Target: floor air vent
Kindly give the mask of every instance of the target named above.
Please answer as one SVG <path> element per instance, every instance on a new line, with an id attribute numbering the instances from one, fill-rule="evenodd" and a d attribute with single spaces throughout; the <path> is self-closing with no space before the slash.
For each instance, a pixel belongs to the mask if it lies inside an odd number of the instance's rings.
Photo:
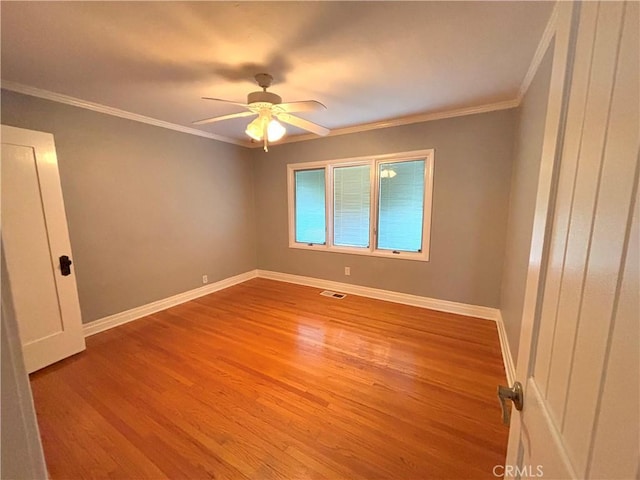
<path id="1" fill-rule="evenodd" d="M 332 291 L 325 291 L 327 290 L 320 292 L 320 295 L 334 298 L 341 299 L 345 298 L 346 296 L 346 294 L 334 292 Z"/>

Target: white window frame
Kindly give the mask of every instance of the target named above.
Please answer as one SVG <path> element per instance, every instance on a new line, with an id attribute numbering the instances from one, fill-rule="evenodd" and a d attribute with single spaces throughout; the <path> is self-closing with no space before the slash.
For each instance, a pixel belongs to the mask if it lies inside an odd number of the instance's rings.
<path id="1" fill-rule="evenodd" d="M 429 261 L 432 211 L 434 156 L 434 149 L 426 149 L 398 153 L 301 163 L 287 164 L 289 248 L 361 255 L 423 261 Z M 424 199 L 422 247 L 420 252 L 394 251 L 377 248 L 378 207 L 379 195 L 379 164 L 385 163 L 409 161 L 424 160 L 425 164 L 424 175 Z M 338 167 L 358 166 L 359 165 L 370 165 L 371 185 L 370 194 L 369 247 L 347 247 L 333 245 L 334 169 Z M 295 171 L 308 170 L 325 168 L 325 244 L 310 244 L 295 241 Z"/>

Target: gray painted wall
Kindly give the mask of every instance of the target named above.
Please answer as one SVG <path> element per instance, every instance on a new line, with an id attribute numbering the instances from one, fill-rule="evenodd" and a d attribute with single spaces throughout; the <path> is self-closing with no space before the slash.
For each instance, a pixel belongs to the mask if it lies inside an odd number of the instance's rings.
<path id="1" fill-rule="evenodd" d="M 303 275 L 476 305 L 499 307 L 517 110 L 499 111 L 271 147 L 270 153 L 243 148 L 3 90 L 2 95 L 2 124 L 54 133 L 73 251 L 84 323 L 198 287 L 205 273 L 211 282 L 256 268 Z M 435 149 L 434 188 L 430 262 L 425 262 L 289 249 L 287 242 L 287 206 L 286 165 L 290 163 L 399 152 L 427 148 Z M 344 266 L 351 266 L 351 277 L 344 276 Z"/>
<path id="2" fill-rule="evenodd" d="M 513 359 L 517 359 L 526 281 L 540 165 L 553 55 L 552 45 L 546 53 L 518 110 L 518 126 L 516 136 L 510 198 L 504 268 L 501 290 L 501 300 L 500 307 Z"/>
<path id="3" fill-rule="evenodd" d="M 257 148 L 253 153 L 256 163 L 256 209 L 258 244 L 258 268 L 314 277 L 476 305 L 499 307 L 500 290 L 506 229 L 516 110 L 506 110 L 295 143 L 272 146 L 267 154 Z M 434 188 L 430 262 L 424 262 L 292 249 L 288 248 L 286 164 L 397 152 L 427 148 L 435 148 Z M 351 266 L 351 277 L 344 276 L 344 266 Z"/>
<path id="4" fill-rule="evenodd" d="M 54 133 L 83 319 L 87 322 L 202 286 L 202 274 L 207 274 L 211 282 L 256 269 L 255 220 L 251 151 L 245 148 L 3 90 L 1 112 L 3 124 Z"/>

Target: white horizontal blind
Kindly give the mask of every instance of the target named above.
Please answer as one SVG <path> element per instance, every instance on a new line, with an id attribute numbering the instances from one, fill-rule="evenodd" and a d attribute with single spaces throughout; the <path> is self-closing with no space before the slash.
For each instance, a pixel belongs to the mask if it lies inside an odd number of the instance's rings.
<path id="1" fill-rule="evenodd" d="M 421 251 L 422 245 L 424 197 L 425 160 L 413 160 L 409 161 L 384 163 L 379 164 L 379 192 L 378 233 L 377 248 L 388 250 L 416 252 Z"/>
<path id="2" fill-rule="evenodd" d="M 358 166 L 337 167 L 333 169 L 334 179 L 334 234 L 333 243 L 338 246 L 361 247 L 367 248 L 369 244 L 370 220 L 370 194 L 371 190 L 370 165 L 356 165 Z"/>
<path id="3" fill-rule="evenodd" d="M 326 243 L 326 224 L 325 201 L 325 168 L 305 170 L 295 171 L 295 241 L 310 244 L 322 244 Z"/>

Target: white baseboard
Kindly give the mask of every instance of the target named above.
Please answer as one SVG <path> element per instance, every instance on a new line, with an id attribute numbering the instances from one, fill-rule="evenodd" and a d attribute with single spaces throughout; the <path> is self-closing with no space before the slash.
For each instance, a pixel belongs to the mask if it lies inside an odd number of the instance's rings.
<path id="1" fill-rule="evenodd" d="M 508 386 L 512 386 L 516 377 L 515 364 L 510 349 L 505 327 L 501 313 L 499 311 L 496 320 L 501 349 L 505 370 Z"/>
<path id="2" fill-rule="evenodd" d="M 466 304 L 397 292 L 326 280 L 303 276 L 263 270 L 258 270 L 258 277 L 320 288 L 397 303 L 462 315 L 497 321 L 499 314 L 499 310 L 494 308 Z"/>
<path id="3" fill-rule="evenodd" d="M 249 280 L 257 276 L 257 270 L 253 270 L 231 277 L 185 292 L 157 301 L 128 310 L 88 323 L 83 326 L 83 332 L 85 337 L 90 336 L 109 329 L 118 326 L 171 307 L 189 301 Z"/>

